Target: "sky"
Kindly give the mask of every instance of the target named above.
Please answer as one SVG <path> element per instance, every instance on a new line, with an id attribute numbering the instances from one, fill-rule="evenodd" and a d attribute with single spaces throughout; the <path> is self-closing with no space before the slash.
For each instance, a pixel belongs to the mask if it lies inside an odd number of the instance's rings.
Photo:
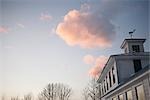
<path id="1" fill-rule="evenodd" d="M 32 92 L 35 96 L 49 83 L 64 83 L 69 85 L 73 90 L 72 100 L 82 100 L 81 95 L 82 90 L 87 84 L 92 77 L 98 77 L 103 67 L 110 55 L 123 53 L 123 50 L 119 49 L 121 44 L 125 38 L 130 38 L 129 31 L 136 29 L 135 33 L 133 34 L 133 38 L 146 38 L 147 40 L 145 43 L 145 51 L 149 51 L 149 25 L 148 27 L 149 19 L 148 20 L 149 12 L 149 4 L 148 0 L 0 0 L 0 96 L 4 95 L 8 97 L 15 96 L 22 96 L 25 94 Z"/>

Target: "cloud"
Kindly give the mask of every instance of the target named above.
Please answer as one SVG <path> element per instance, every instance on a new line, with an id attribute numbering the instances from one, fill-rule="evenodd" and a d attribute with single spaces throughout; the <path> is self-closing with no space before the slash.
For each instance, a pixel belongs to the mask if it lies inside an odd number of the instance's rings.
<path id="1" fill-rule="evenodd" d="M 73 46 L 78 45 L 83 48 L 93 48 L 98 47 L 103 48 L 112 46 L 111 45 L 112 39 L 114 38 L 115 34 L 115 27 L 111 22 L 110 20 L 101 15 L 100 14 L 91 12 L 87 9 L 91 8 L 87 6 L 89 5 L 83 5 L 80 10 L 72 10 L 67 13 L 64 17 L 63 21 L 59 23 L 56 29 L 57 35 L 65 41 L 68 45 Z M 85 10 L 86 9 L 88 10 Z"/>
<path id="2" fill-rule="evenodd" d="M 54 33 L 56 33 L 56 29 L 54 28 L 52 28 L 51 31 L 52 35 Z"/>
<path id="3" fill-rule="evenodd" d="M 90 5 L 86 3 L 85 3 L 81 5 L 81 7 L 80 11 L 84 11 L 83 12 L 91 10 L 90 9 Z"/>
<path id="4" fill-rule="evenodd" d="M 93 1 L 89 1 L 88 3 L 83 4 L 79 10 L 75 9 L 71 10 L 64 16 L 63 20 L 59 23 L 58 24 L 56 30 L 58 36 L 65 41 L 68 45 L 73 46 L 79 46 L 83 48 L 103 48 L 110 47 L 115 39 L 116 35 L 116 28 L 117 28 L 114 23 L 118 16 L 121 17 L 123 17 L 119 15 L 124 14 L 128 14 L 136 12 L 141 9 L 143 8 L 143 3 L 142 1 L 132 0 L 134 1 L 128 0 L 99 0 L 94 2 L 97 2 L 95 3 L 91 2 Z"/>
<path id="5" fill-rule="evenodd" d="M 96 78 L 95 77 L 97 78 L 100 74 L 108 59 L 108 57 L 104 56 L 100 56 L 96 58 L 95 59 L 94 64 L 93 65 L 89 71 L 88 75 L 89 73 L 89 76 Z"/>
<path id="6" fill-rule="evenodd" d="M 52 20 L 52 16 L 47 14 L 42 13 L 40 17 L 40 20 L 44 21 L 48 21 Z"/>
<path id="7" fill-rule="evenodd" d="M 56 29 L 54 27 L 52 28 L 51 29 L 49 33 L 49 37 L 53 36 L 54 34 L 55 36 L 56 31 L 55 33 Z"/>
<path id="8" fill-rule="evenodd" d="M 9 45 L 4 46 L 5 49 L 12 49 L 16 47 Z"/>
<path id="9" fill-rule="evenodd" d="M 84 63 L 89 64 L 93 64 L 95 59 L 94 58 L 92 55 L 86 55 L 86 57 L 85 55 L 83 59 Z"/>
<path id="10" fill-rule="evenodd" d="M 21 24 L 22 23 L 17 23 L 17 26 L 21 28 L 25 28 L 25 25 Z"/>
<path id="11" fill-rule="evenodd" d="M 8 33 L 9 29 L 5 27 L 0 26 L 0 33 Z"/>

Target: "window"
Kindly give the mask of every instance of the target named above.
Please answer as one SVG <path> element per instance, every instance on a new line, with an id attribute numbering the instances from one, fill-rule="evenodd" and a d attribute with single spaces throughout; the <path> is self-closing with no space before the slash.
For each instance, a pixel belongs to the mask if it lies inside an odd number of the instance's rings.
<path id="1" fill-rule="evenodd" d="M 103 94 L 102 87 L 102 83 L 100 87 L 101 95 L 102 97 Z"/>
<path id="2" fill-rule="evenodd" d="M 102 84 L 102 88 L 101 86 L 102 92 L 102 94 L 104 94 L 103 83 Z"/>
<path id="3" fill-rule="evenodd" d="M 115 78 L 114 67 L 113 65 L 112 69 L 112 73 L 113 79 L 113 85 L 116 81 Z"/>
<path id="4" fill-rule="evenodd" d="M 145 97 L 143 85 L 139 85 L 141 86 L 136 87 L 136 90 L 137 100 L 145 100 Z"/>
<path id="5" fill-rule="evenodd" d="M 139 45 L 133 45 L 132 48 L 133 51 L 136 52 L 140 52 L 140 50 Z"/>
<path id="6" fill-rule="evenodd" d="M 119 100 L 124 100 L 123 95 L 122 93 L 120 96 L 119 94 Z"/>
<path id="7" fill-rule="evenodd" d="M 108 79 L 106 75 L 106 85 L 108 91 Z"/>
<path id="8" fill-rule="evenodd" d="M 135 72 L 137 72 L 142 69 L 141 60 L 137 59 L 135 60 L 133 60 Z"/>
<path id="9" fill-rule="evenodd" d="M 113 97 L 112 100 L 117 100 L 117 98 L 115 97 Z"/>
<path id="10" fill-rule="evenodd" d="M 99 96 L 102 96 L 101 87 L 101 86 L 100 84 L 98 88 L 99 94 Z"/>
<path id="11" fill-rule="evenodd" d="M 132 93 L 132 91 L 130 90 L 126 92 L 126 96 L 127 100 L 133 100 Z"/>
<path id="12" fill-rule="evenodd" d="M 111 79 L 111 72 L 109 72 L 109 82 L 110 88 L 112 86 Z"/>
<path id="13" fill-rule="evenodd" d="M 104 92 L 106 92 L 106 84 L 104 79 Z"/>

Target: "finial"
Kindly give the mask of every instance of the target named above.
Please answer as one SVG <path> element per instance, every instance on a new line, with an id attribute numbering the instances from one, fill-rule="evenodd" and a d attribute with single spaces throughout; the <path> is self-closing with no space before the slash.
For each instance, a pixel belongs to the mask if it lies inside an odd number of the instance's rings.
<path id="1" fill-rule="evenodd" d="M 135 28 L 134 30 L 129 32 L 129 34 L 131 37 L 132 38 L 133 37 L 133 33 L 137 30 Z"/>

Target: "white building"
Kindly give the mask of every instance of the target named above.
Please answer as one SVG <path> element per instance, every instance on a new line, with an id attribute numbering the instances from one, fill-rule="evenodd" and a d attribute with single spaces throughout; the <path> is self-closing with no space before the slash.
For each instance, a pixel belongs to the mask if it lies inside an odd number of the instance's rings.
<path id="1" fill-rule="evenodd" d="M 100 100 L 149 100 L 150 96 L 150 75 L 149 77 L 150 72 L 149 69 L 150 65 L 150 61 L 149 56 L 150 58 L 150 53 L 148 52 L 144 52 L 144 47 L 143 45 L 145 41 L 145 39 L 125 39 L 122 44 L 120 48 L 124 49 L 124 54 L 112 55 L 109 58 L 99 78 L 97 82 L 99 83 L 100 91 Z"/>

